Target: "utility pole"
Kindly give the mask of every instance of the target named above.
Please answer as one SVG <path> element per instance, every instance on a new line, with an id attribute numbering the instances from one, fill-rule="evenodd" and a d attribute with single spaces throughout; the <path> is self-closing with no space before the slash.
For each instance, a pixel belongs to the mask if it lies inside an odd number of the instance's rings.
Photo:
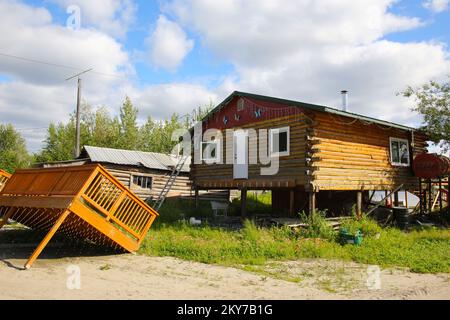
<path id="1" fill-rule="evenodd" d="M 91 68 L 75 75 L 65 80 L 68 81 L 77 78 L 78 80 L 77 100 L 76 115 L 76 139 L 75 144 L 74 157 L 77 158 L 80 156 L 80 110 L 81 98 L 82 80 L 80 77 L 81 75 L 91 71 L 94 70 Z"/>

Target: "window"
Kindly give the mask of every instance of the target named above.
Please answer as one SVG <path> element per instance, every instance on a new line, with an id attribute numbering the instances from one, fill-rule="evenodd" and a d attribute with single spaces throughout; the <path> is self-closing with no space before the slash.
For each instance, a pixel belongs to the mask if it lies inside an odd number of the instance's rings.
<path id="1" fill-rule="evenodd" d="M 209 162 L 216 163 L 220 161 L 220 142 L 217 140 L 212 140 L 214 141 L 202 142 L 202 147 L 201 160 Z"/>
<path id="2" fill-rule="evenodd" d="M 151 190 L 152 188 L 153 178 L 149 176 L 133 175 L 133 185 L 144 189 L 148 189 Z"/>
<path id="3" fill-rule="evenodd" d="M 239 112 L 244 111 L 245 107 L 245 100 L 242 98 L 240 98 L 237 103 L 237 111 Z"/>
<path id="4" fill-rule="evenodd" d="M 409 144 L 408 140 L 395 138 L 390 138 L 390 148 L 391 160 L 391 164 L 397 166 L 410 166 Z"/>
<path id="5" fill-rule="evenodd" d="M 290 156 L 290 127 L 284 127 L 286 128 L 271 129 L 270 131 L 269 138 L 270 152 L 272 156 Z"/>

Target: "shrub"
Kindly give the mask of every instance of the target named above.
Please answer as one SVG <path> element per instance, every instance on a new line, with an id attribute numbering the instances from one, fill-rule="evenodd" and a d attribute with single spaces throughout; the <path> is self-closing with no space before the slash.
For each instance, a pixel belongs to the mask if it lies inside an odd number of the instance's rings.
<path id="1" fill-rule="evenodd" d="M 331 226 L 326 220 L 326 211 L 317 211 L 313 214 L 309 215 L 304 212 L 300 212 L 300 219 L 302 223 L 306 224 L 305 228 L 301 232 L 301 236 L 308 238 L 319 238 L 332 240 L 336 238 L 336 234 Z"/>
<path id="2" fill-rule="evenodd" d="M 367 216 L 363 216 L 360 220 L 355 215 L 352 219 L 344 220 L 341 227 L 346 229 L 350 234 L 355 235 L 359 231 L 361 231 L 365 237 L 369 237 L 374 236 L 381 233 L 382 229 L 377 222 Z"/>
<path id="3" fill-rule="evenodd" d="M 244 227 L 242 230 L 242 234 L 244 239 L 254 243 L 261 239 L 262 234 L 261 230 L 259 230 L 257 226 L 251 221 L 247 219 L 244 223 Z"/>

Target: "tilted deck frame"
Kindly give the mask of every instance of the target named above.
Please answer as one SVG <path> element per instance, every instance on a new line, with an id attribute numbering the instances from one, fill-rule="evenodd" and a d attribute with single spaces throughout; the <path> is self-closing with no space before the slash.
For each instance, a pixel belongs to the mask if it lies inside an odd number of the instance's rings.
<path id="1" fill-rule="evenodd" d="M 13 175 L 0 193 L 0 215 L 4 217 L 0 225 L 0 229 L 10 218 L 30 228 L 48 232 L 42 241 L 26 263 L 25 268 L 29 269 L 56 232 L 61 232 L 72 238 L 89 240 L 97 244 L 133 252 L 137 251 L 158 213 L 130 191 L 100 165 L 86 165 L 82 166 L 45 169 L 39 169 L 19 170 Z"/>
<path id="2" fill-rule="evenodd" d="M 6 184 L 6 183 L 11 177 L 12 176 L 8 173 L 2 170 L 0 170 L 0 192 L 3 189 Z"/>

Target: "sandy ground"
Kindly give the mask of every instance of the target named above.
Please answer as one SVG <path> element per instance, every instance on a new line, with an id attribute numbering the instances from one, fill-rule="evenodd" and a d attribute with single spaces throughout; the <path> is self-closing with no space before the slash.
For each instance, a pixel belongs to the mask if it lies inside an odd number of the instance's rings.
<path id="1" fill-rule="evenodd" d="M 21 269 L 31 248 L 16 248 L 0 247 L 0 299 L 173 299 L 180 300 L 191 299 L 195 300 L 206 299 L 343 299 L 450 299 L 450 274 L 420 275 L 397 269 L 383 270 L 379 278 L 381 286 L 380 290 L 369 290 L 367 286 L 368 274 L 367 266 L 351 263 L 321 260 L 274 263 L 248 271 L 240 269 L 184 261 L 172 258 L 160 258 L 131 255 L 68 257 L 49 256 L 45 254 L 35 264 L 31 270 L 25 271 Z M 68 289 L 67 284 L 77 286 L 74 276 L 78 269 L 80 271 L 81 289 Z M 49 247 L 46 252 L 59 251 Z"/>

